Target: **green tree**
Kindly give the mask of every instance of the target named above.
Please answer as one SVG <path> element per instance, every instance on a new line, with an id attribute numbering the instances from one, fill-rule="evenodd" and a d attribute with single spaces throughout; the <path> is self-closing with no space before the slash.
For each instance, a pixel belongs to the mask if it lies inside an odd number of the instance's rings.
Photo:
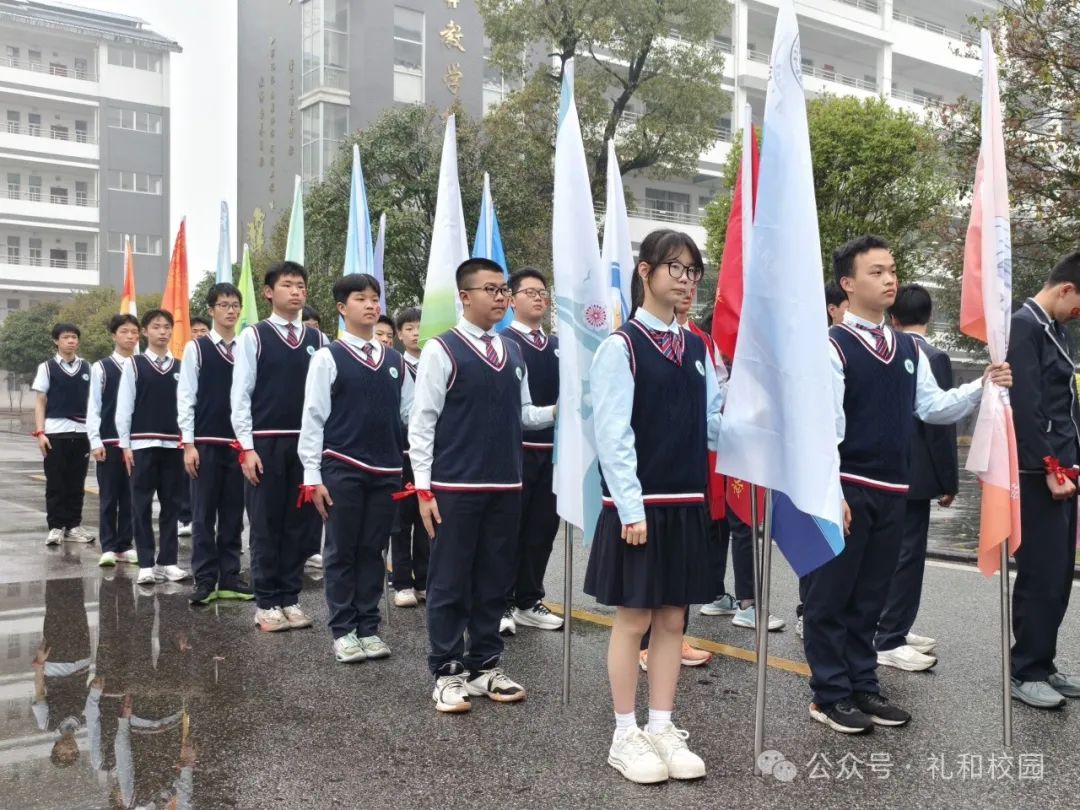
<path id="1" fill-rule="evenodd" d="M 999 76 L 1011 207 L 1013 295 L 1018 302 L 1040 289 L 1051 266 L 1064 254 L 1077 249 L 1080 230 L 1080 5 L 1074 0 L 1003 0 L 998 11 L 980 22 L 991 28 L 999 61 Z M 960 186 L 962 215 L 954 220 L 948 237 L 952 250 L 948 267 L 954 279 L 962 274 L 962 250 L 980 141 L 981 98 L 962 98 L 956 105 L 942 110 L 937 120 Z M 958 308 L 960 284 L 946 285 L 944 302 L 952 311 Z"/>
<path id="2" fill-rule="evenodd" d="M 74 323 L 80 327 L 81 333 L 79 355 L 91 362 L 107 356 L 113 351 L 112 339 L 108 329 L 109 320 L 119 311 L 121 294 L 113 288 L 98 288 L 88 291 L 77 293 L 61 305 L 57 316 L 58 320 Z M 136 296 L 136 305 L 140 313 L 161 305 L 161 295 L 151 293 Z"/>
<path id="3" fill-rule="evenodd" d="M 648 170 L 656 175 L 689 176 L 696 172 L 699 156 L 717 140 L 716 127 L 731 103 L 722 88 L 723 55 L 714 42 L 728 27 L 731 6 L 723 0 L 477 0 L 492 47 L 492 60 L 512 77 L 523 74 L 522 54 L 548 56 L 532 74 L 524 77 L 524 86 L 497 108 L 491 117 L 526 126 L 517 128 L 518 145 L 531 140 L 530 150 L 552 150 L 559 88 L 565 63 L 575 57 L 575 92 L 595 198 L 602 199 L 607 167 L 606 141 L 616 137 L 621 172 Z M 537 43 L 552 43 L 547 53 L 538 53 Z"/>
<path id="4" fill-rule="evenodd" d="M 955 192 L 955 180 L 949 172 L 933 130 L 906 112 L 895 110 L 884 100 L 826 96 L 808 101 L 807 112 L 821 244 L 823 277 L 831 278 L 832 252 L 841 243 L 866 232 L 884 236 L 892 245 L 901 278 L 919 277 L 934 269 L 951 197 Z M 720 195 L 709 204 L 703 224 L 708 233 L 707 252 L 719 263 L 723 252 L 731 195 Z M 731 188 L 742 156 L 738 138 L 725 167 L 726 184 Z"/>
<path id="5" fill-rule="evenodd" d="M 55 354 L 55 347 L 51 339 L 51 329 L 59 319 L 59 305 L 55 302 L 34 304 L 25 310 L 12 311 L 0 326 L 0 367 L 13 376 L 18 383 L 30 385 L 39 364 Z"/>

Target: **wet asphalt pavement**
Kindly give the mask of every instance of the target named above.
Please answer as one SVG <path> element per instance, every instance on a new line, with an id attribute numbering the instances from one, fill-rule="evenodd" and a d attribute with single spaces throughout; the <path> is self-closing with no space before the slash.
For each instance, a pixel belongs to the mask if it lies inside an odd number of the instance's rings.
<path id="1" fill-rule="evenodd" d="M 1080 701 L 1051 714 L 1015 705 L 1013 748 L 1001 750 L 998 582 L 962 565 L 930 563 L 917 632 L 938 638 L 940 663 L 931 673 L 881 672 L 884 690 L 915 716 L 911 726 L 851 739 L 828 730 L 809 719 L 805 659 L 794 629 L 796 581 L 780 555 L 774 555 L 773 612 L 789 620 L 786 630 L 771 635 L 766 742 L 791 764 L 775 771 L 792 781 L 751 775 L 755 683 L 751 631 L 693 613 L 689 634 L 718 653 L 708 667 L 683 671 L 675 716 L 710 769 L 704 781 L 647 788 L 629 784 L 604 763 L 612 726 L 604 660 L 610 612 L 580 593 L 587 552 L 575 543 L 572 641 L 571 704 L 560 702 L 563 634 L 523 629 L 507 645 L 505 668 L 530 691 L 521 704 L 478 703 L 468 716 L 439 716 L 430 699 L 423 610 L 395 608 L 380 633 L 394 650 L 391 659 L 346 666 L 333 662 L 320 579 L 308 573 L 301 602 L 316 618 L 316 628 L 269 635 L 256 633 L 250 605 L 221 603 L 199 610 L 188 607 L 186 584 L 161 586 L 148 593 L 134 585 L 134 568 L 97 569 L 98 546 L 69 543 L 46 549 L 40 462 L 29 439 L 0 433 L 0 809 L 157 807 L 208 808 L 622 808 L 653 803 L 668 807 L 873 808 L 1079 806 Z M 1080 671 L 1080 631 L 1070 613 L 1061 632 L 1058 667 Z M 563 602 L 561 533 L 547 576 L 550 602 Z M 31 662 L 43 638 L 50 650 L 42 699 Z M 96 498 L 87 495 L 86 525 L 96 525 Z M 646 705 L 643 678 L 639 717 Z"/>

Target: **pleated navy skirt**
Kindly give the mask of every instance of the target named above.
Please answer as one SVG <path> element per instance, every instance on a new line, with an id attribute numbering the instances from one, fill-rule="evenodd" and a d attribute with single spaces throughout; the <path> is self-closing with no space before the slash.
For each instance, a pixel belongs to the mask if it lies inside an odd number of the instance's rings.
<path id="1" fill-rule="evenodd" d="M 621 536 L 622 524 L 616 508 L 603 508 L 598 520 L 587 568 L 584 591 L 603 605 L 651 609 L 667 606 L 681 606 L 711 602 L 715 598 L 716 584 L 711 582 L 707 546 L 708 518 L 706 504 L 646 507 L 647 542 L 643 545 L 630 546 Z"/>

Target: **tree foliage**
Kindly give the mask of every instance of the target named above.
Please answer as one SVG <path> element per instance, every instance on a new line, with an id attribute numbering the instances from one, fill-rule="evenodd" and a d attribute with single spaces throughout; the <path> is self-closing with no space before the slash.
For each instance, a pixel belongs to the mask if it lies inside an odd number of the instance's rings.
<path id="1" fill-rule="evenodd" d="M 884 100 L 826 96 L 808 101 L 807 113 L 821 244 L 823 277 L 831 277 L 832 251 L 846 240 L 865 233 L 876 233 L 891 242 L 901 278 L 919 277 L 934 268 L 950 200 L 955 193 L 955 180 L 948 174 L 934 131 L 907 112 L 895 110 Z M 718 260 L 722 256 L 731 197 L 722 194 L 709 203 L 703 223 L 708 233 L 708 253 Z M 742 156 L 738 138 L 725 167 L 726 184 L 731 188 Z"/>
<path id="2" fill-rule="evenodd" d="M 107 356 L 113 352 L 113 344 L 108 328 L 108 324 L 113 315 L 119 311 L 121 298 L 121 294 L 113 288 L 102 287 L 75 294 L 60 305 L 57 320 L 73 323 L 79 326 L 82 334 L 80 340 L 79 355 L 91 362 Z M 161 296 L 157 294 L 137 295 L 136 304 L 140 313 L 161 306 Z"/>
<path id="3" fill-rule="evenodd" d="M 51 328 L 59 319 L 59 305 L 54 302 L 32 304 L 28 309 L 11 312 L 0 326 L 0 367 L 12 374 L 19 383 L 29 384 L 32 380 L 38 365 L 56 352 L 51 339 Z"/>
<path id="4" fill-rule="evenodd" d="M 1003 0 L 997 12 L 981 22 L 991 28 L 999 61 L 999 76 L 1011 207 L 1013 295 L 1018 302 L 1040 289 L 1051 266 L 1064 254 L 1080 247 L 1080 98 L 1080 4 L 1074 0 Z M 956 173 L 962 178 L 961 216 L 956 219 L 948 235 L 952 249 L 949 271 L 958 280 L 962 272 L 962 250 L 980 141 L 981 98 L 965 98 L 940 113 L 938 123 Z M 947 303 L 953 309 L 957 308 L 960 284 L 949 285 Z"/>

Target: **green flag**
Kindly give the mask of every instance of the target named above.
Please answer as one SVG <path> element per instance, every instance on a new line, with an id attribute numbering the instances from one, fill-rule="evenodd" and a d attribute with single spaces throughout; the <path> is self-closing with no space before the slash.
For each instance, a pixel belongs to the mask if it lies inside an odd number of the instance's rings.
<path id="1" fill-rule="evenodd" d="M 304 229 L 302 183 L 300 175 L 295 175 L 294 194 L 288 230 L 285 260 L 304 265 Z"/>
<path id="2" fill-rule="evenodd" d="M 251 266 L 249 246 L 245 243 L 243 247 L 242 265 L 238 286 L 242 296 L 242 305 L 240 317 L 237 323 L 237 332 L 241 331 L 246 327 L 256 324 L 259 319 L 257 308 L 254 283 Z"/>

